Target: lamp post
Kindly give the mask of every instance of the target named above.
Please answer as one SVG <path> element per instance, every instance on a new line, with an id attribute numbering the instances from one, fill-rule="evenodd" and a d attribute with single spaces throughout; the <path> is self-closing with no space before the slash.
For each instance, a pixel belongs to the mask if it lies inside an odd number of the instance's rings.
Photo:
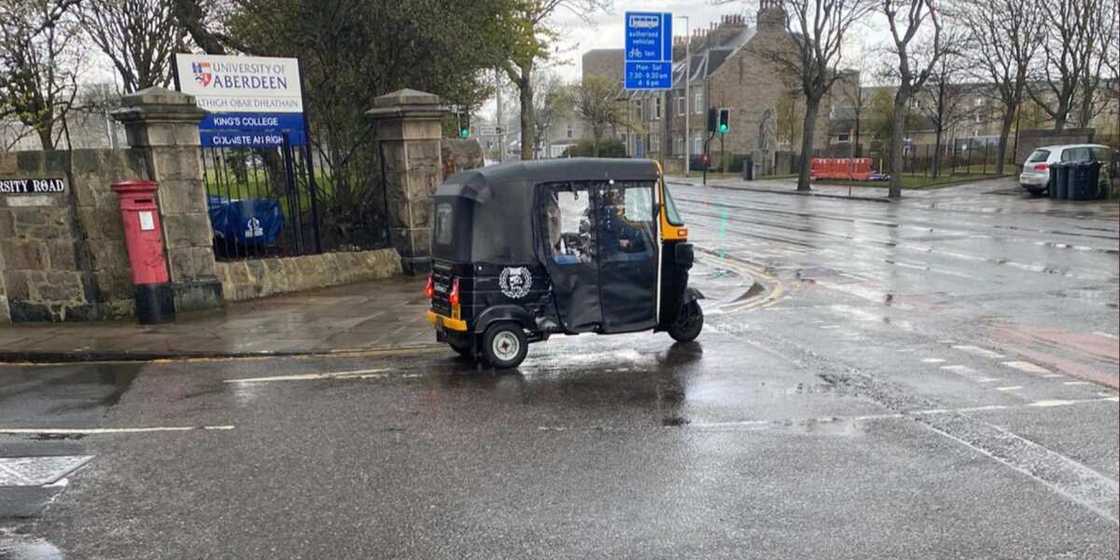
<path id="1" fill-rule="evenodd" d="M 690 27 L 690 21 L 688 16 L 675 16 L 685 21 L 686 54 L 685 55 L 684 74 L 685 90 L 684 95 L 685 101 L 684 106 L 684 129 L 685 159 L 683 168 L 685 177 L 690 176 L 691 150 L 691 140 L 690 117 L 692 110 L 692 101 L 690 95 L 691 67 L 690 44 L 691 46 Z"/>

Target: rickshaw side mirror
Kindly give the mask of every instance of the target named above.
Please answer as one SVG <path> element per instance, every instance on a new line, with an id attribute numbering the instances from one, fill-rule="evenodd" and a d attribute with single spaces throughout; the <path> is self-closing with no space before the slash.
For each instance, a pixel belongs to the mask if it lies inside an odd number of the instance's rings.
<path id="1" fill-rule="evenodd" d="M 653 208 L 653 214 L 656 220 L 660 217 L 661 213 L 662 204 L 658 202 L 655 202 Z"/>

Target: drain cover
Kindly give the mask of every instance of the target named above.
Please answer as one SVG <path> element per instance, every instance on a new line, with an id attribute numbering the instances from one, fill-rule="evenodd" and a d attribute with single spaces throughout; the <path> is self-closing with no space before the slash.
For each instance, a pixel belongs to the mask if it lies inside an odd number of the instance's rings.
<path id="1" fill-rule="evenodd" d="M 40 486 L 52 484 L 81 467 L 91 460 L 94 456 L 42 456 L 36 457 L 0 458 L 0 487 L 7 486 Z"/>

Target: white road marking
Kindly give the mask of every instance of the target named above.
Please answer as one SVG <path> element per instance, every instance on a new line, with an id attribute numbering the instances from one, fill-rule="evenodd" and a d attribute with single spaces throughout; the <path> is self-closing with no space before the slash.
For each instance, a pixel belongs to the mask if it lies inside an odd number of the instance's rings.
<path id="1" fill-rule="evenodd" d="M 1066 381 L 1068 382 L 1063 382 L 1063 385 L 1071 386 L 1090 385 L 1091 385 L 1091 382 L 1083 381 Z"/>
<path id="2" fill-rule="evenodd" d="M 939 358 L 926 358 L 921 360 L 924 363 L 929 363 L 933 364 L 938 363 L 943 363 L 947 360 Z"/>
<path id="3" fill-rule="evenodd" d="M 0 427 L 0 434 L 16 435 L 27 434 L 70 435 L 87 435 L 129 433 L 176 432 L 199 430 L 215 430 L 222 431 L 235 429 L 233 425 L 222 425 L 220 426 L 176 427 L 117 428 L 6 428 Z"/>
<path id="4" fill-rule="evenodd" d="M 983 357 L 994 358 L 1003 358 L 1004 356 L 996 352 L 975 346 L 969 345 L 954 345 L 953 348 L 959 350 Z"/>
<path id="5" fill-rule="evenodd" d="M 1117 482 L 1100 474 L 1076 461 L 1036 443 L 994 425 L 984 424 L 986 428 L 998 435 L 998 440 L 1016 443 L 1020 451 L 1012 455 L 997 454 L 934 425 L 924 424 L 931 431 L 961 444 L 1033 479 L 1086 508 L 1114 524 L 1120 523 L 1110 509 L 1108 504 L 1115 501 L 1118 491 Z"/>
<path id="6" fill-rule="evenodd" d="M 1003 363 L 1003 365 L 1025 372 L 1037 374 L 1048 374 L 1053 373 L 1049 370 L 1030 362 L 1022 361 L 1008 361 Z"/>
<path id="7" fill-rule="evenodd" d="M 1107 402 L 1120 402 L 1120 397 L 1113 396 L 1105 398 L 1072 400 L 1045 400 L 1037 401 L 1027 404 L 1009 405 L 997 404 L 958 408 L 944 408 L 919 410 L 902 413 L 893 413 L 875 414 L 850 417 L 836 417 L 814 418 L 733 421 L 703 423 L 705 422 L 693 422 L 674 427 L 703 428 L 719 428 L 752 427 L 771 425 L 793 424 L 810 421 L 817 422 L 870 421 L 888 419 L 900 419 L 916 415 L 937 415 L 1019 409 L 1029 407 L 1050 407 L 1069 406 Z M 544 426 L 540 426 L 537 430 L 547 430 L 568 429 Z"/>
<path id="8" fill-rule="evenodd" d="M 1029 404 L 1028 406 L 1035 407 L 1046 407 L 1067 406 L 1074 403 L 1074 401 L 1064 400 L 1040 400 Z"/>
<path id="9" fill-rule="evenodd" d="M 1010 408 L 1009 406 L 1005 405 L 986 405 L 982 406 L 972 407 L 958 409 L 954 412 L 966 413 L 967 412 L 977 412 L 995 410 L 1004 410 Z"/>
<path id="10" fill-rule="evenodd" d="M 1062 374 L 1058 374 L 1054 373 L 1055 374 L 1050 374 L 1044 375 L 1041 377 L 1051 379 L 1055 378 L 1059 378 L 1066 377 Z"/>
<path id="11" fill-rule="evenodd" d="M 977 382 L 982 383 L 989 383 L 997 381 L 1000 381 L 1004 378 L 984 377 L 986 378 L 981 378 L 976 380 Z"/>
<path id="12" fill-rule="evenodd" d="M 996 390 L 999 391 L 1012 391 L 1022 389 L 1022 386 L 1006 386 L 1004 387 L 997 387 Z"/>
<path id="13" fill-rule="evenodd" d="M 235 379 L 227 379 L 223 381 L 226 383 L 259 383 L 283 381 L 318 380 L 325 379 L 344 379 L 357 378 L 362 379 L 384 377 L 386 376 L 382 373 L 389 370 L 381 368 L 338 372 L 303 374 Z"/>
<path id="14" fill-rule="evenodd" d="M 1117 335 L 1114 335 L 1106 332 L 1100 331 L 1095 331 L 1093 334 L 1104 337 L 1112 339 L 1120 339 Z"/>
<path id="15" fill-rule="evenodd" d="M 960 374 L 965 374 L 976 373 L 976 370 L 964 365 L 951 365 L 947 366 L 941 366 L 940 369 Z"/>

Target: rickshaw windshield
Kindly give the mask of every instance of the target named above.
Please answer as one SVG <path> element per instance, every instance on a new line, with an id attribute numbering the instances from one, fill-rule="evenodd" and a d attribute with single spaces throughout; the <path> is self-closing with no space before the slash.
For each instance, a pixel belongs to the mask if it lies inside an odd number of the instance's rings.
<path id="1" fill-rule="evenodd" d="M 683 226 L 684 222 L 678 211 L 674 200 L 671 194 L 668 184 L 663 183 L 664 203 L 665 203 L 666 217 L 670 225 L 677 226 Z"/>

